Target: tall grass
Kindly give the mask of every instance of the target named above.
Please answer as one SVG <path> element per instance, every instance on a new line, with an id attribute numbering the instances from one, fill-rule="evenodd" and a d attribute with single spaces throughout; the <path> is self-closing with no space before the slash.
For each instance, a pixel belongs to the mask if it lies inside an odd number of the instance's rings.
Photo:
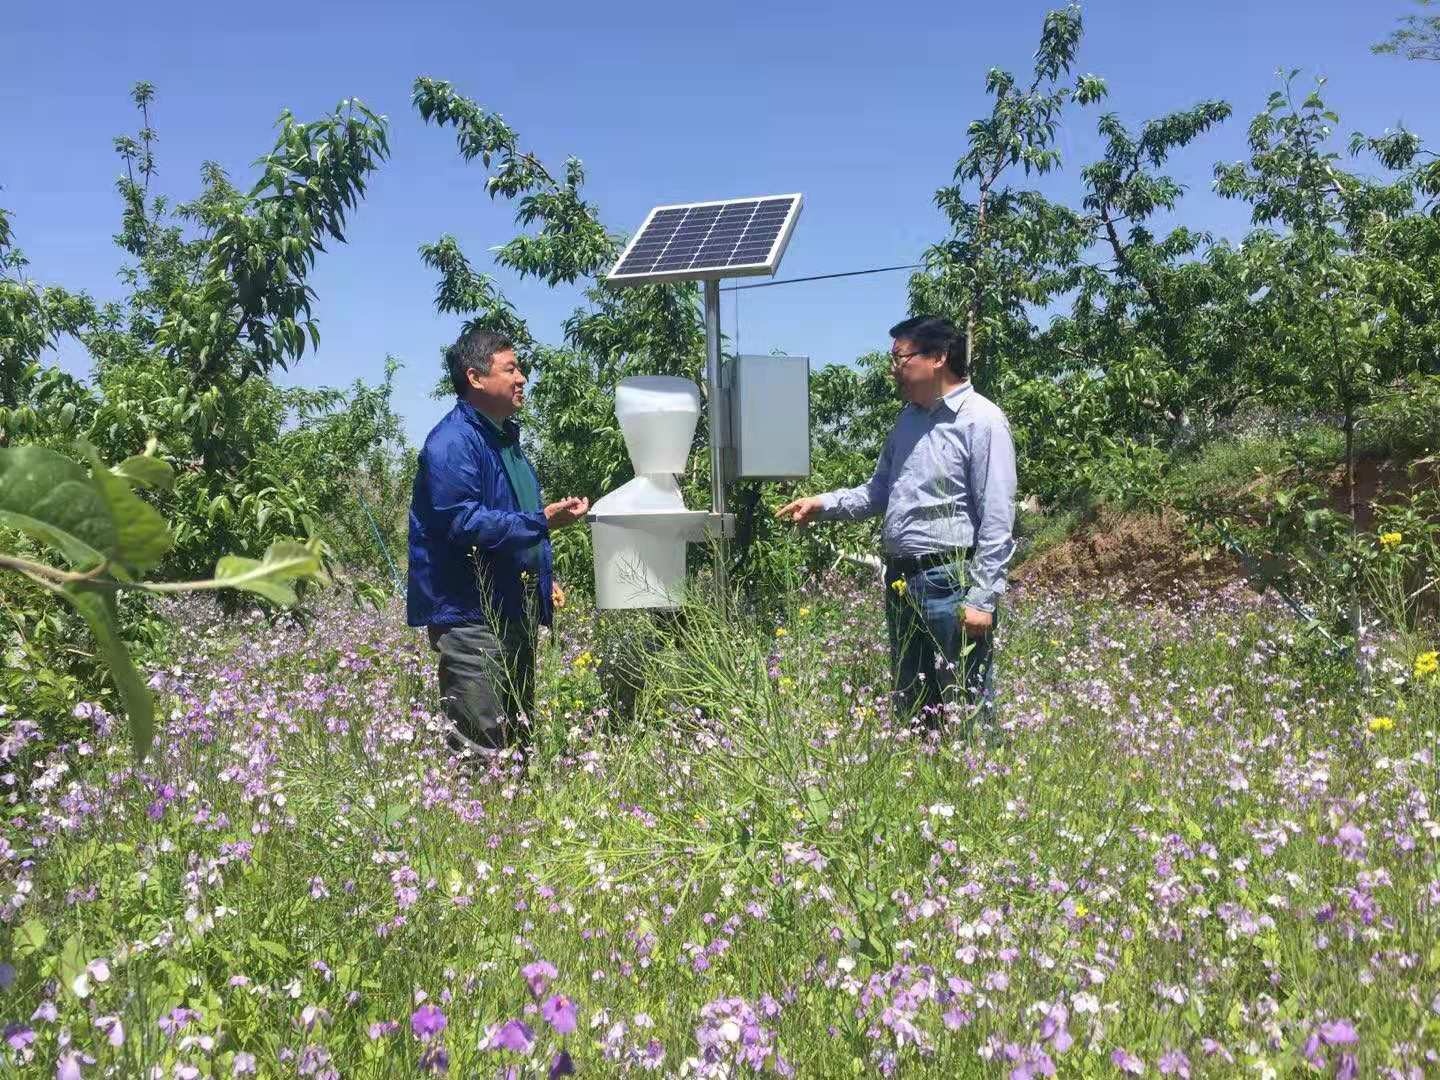
<path id="1" fill-rule="evenodd" d="M 1000 649 L 1004 745 L 990 747 L 911 728 L 888 705 L 885 637 L 878 590 L 829 579 L 798 588 L 779 616 L 744 617 L 695 604 L 675 620 L 602 620 L 568 608 L 543 653 L 536 756 L 527 773 L 504 761 L 476 774 L 448 759 L 435 710 L 432 657 L 393 614 L 328 613 L 309 625 L 219 627 L 191 618 L 183 661 L 156 676 L 169 710 L 155 765 L 136 773 L 102 713 L 93 739 L 37 759 L 15 717 L 5 751 L 14 772 L 4 865 L 7 1061 L 17 1074 L 144 1075 L 382 1076 L 564 1073 L 730 1076 L 768 1070 L 805 1076 L 1161 1073 L 1216 1076 L 1429 1069 L 1440 1029 L 1435 735 L 1440 689 L 1421 641 L 1387 643 L 1366 697 L 1309 652 L 1282 617 L 1235 592 L 1196 608 L 1103 606 L 1032 595 L 1012 608 Z M 647 621 L 628 715 L 612 710 L 603 660 Z"/>

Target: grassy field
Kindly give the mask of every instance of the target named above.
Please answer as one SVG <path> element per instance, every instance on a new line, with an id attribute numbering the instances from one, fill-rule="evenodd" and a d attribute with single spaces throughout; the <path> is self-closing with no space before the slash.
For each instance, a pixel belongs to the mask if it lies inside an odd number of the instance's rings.
<path id="1" fill-rule="evenodd" d="M 1007 612 L 1000 651 L 1003 737 L 982 743 L 916 733 L 890 715 L 879 587 L 829 580 L 799 588 L 781 618 L 731 623 L 702 608 L 660 625 L 566 609 L 543 655 L 538 753 L 530 768 L 471 775 L 447 761 L 435 713 L 432 661 L 398 614 L 324 610 L 308 623 L 223 622 L 206 608 L 184 607 L 179 661 L 154 677 L 165 719 L 154 763 L 137 774 L 115 721 L 96 712 L 92 740 L 42 757 L 22 716 L 8 718 L 0 1017 L 7 1026 L 0 1073 L 41 1076 L 549 1076 L 560 1075 L 1033 1076 L 1434 1075 L 1440 1068 L 1440 888 L 1434 643 L 1388 640 L 1371 649 L 1369 688 L 1360 690 L 1279 612 L 1236 587 L 1196 607 L 1022 595 Z M 617 707 L 615 667 L 642 686 L 632 707 Z"/>

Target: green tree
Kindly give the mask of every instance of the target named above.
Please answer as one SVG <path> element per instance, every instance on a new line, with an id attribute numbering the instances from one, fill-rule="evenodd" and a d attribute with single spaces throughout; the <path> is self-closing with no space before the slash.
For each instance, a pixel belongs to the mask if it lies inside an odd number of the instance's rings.
<path id="1" fill-rule="evenodd" d="M 454 129 L 460 154 L 489 170 L 484 186 L 492 197 L 513 200 L 521 233 L 497 247 L 495 263 L 521 276 L 551 284 L 584 284 L 587 304 L 566 319 L 562 344 L 540 344 L 489 275 L 476 271 L 449 235 L 421 248 L 422 260 L 440 272 L 436 308 L 505 333 L 515 342 L 534 379 L 525 424 L 538 467 L 548 491 L 598 496 L 631 478 L 630 464 L 613 413 L 615 383 L 634 374 L 671 374 L 697 379 L 704 366 L 704 333 L 697 286 L 690 284 L 611 288 L 600 277 L 620 251 L 620 237 L 605 229 L 596 207 L 583 198 L 584 166 L 572 157 L 558 176 L 521 145 L 518 133 L 499 116 L 458 93 L 450 83 L 422 77 L 414 85 L 414 107 L 430 123 Z M 588 535 L 574 529 L 557 538 L 557 565 L 570 580 L 589 576 Z M 708 503 L 708 475 L 698 469 L 687 479 L 688 497 Z"/>
<path id="2" fill-rule="evenodd" d="M 909 300 L 913 311 L 946 316 L 965 326 L 971 375 L 983 389 L 994 383 L 993 363 L 1024 351 L 1033 332 L 1027 308 L 1045 305 L 1074 286 L 1073 270 L 1088 239 L 1081 216 L 1033 191 L 1016 189 L 1005 182 L 1018 169 L 1027 176 L 1048 174 L 1062 164 L 1056 140 L 1062 113 L 1071 101 L 1088 106 L 1106 95 L 1105 82 L 1091 74 L 1070 78 L 1084 30 L 1078 6 L 1048 12 L 1028 84 L 1007 71 L 991 69 L 985 87 L 993 99 L 990 115 L 969 124 L 966 150 L 955 166 L 953 184 L 937 191 L 936 202 L 949 221 L 951 236 L 924 253 L 925 271 L 912 277 Z"/>
<path id="3" fill-rule="evenodd" d="M 1382 42 L 1372 47 L 1372 51 L 1381 55 L 1399 55 L 1411 60 L 1440 61 L 1440 14 L 1411 14 L 1401 18 L 1399 27 Z M 1415 0 L 1418 5 L 1428 10 L 1433 10 L 1434 0 Z"/>
<path id="4" fill-rule="evenodd" d="M 1379 181 L 1344 171 L 1330 142 L 1339 117 L 1326 106 L 1318 87 L 1297 104 L 1293 95 L 1294 71 L 1250 125 L 1250 160 L 1217 168 L 1217 190 L 1224 196 L 1248 200 L 1256 226 L 1280 225 L 1283 231 L 1260 228 L 1247 237 L 1245 285 L 1252 298 L 1252 326 L 1270 349 L 1271 363 L 1257 375 L 1270 393 L 1336 417 L 1345 442 L 1345 502 L 1352 525 L 1358 517 L 1355 481 L 1355 430 L 1362 411 L 1383 389 L 1410 372 L 1424 369 L 1436 294 L 1425 265 L 1403 257 L 1403 247 L 1413 242 L 1410 219 L 1415 208 L 1415 178 L 1407 174 Z"/>
<path id="5" fill-rule="evenodd" d="M 372 495 L 393 530 L 396 479 L 403 474 L 399 422 L 389 404 L 391 382 L 346 392 L 282 390 L 270 374 L 295 362 L 319 339 L 308 275 L 328 243 L 343 241 L 345 221 L 388 152 L 386 121 L 352 100 L 315 122 L 303 123 L 284 112 L 274 147 L 258 162 L 259 179 L 244 193 L 213 163 L 201 168 L 202 193 L 191 202 L 178 204 L 153 189 L 157 173 L 154 87 L 142 82 L 131 93 L 140 117 L 139 130 L 114 142 L 124 170 L 117 184 L 122 220 L 115 241 L 124 254 L 125 299 L 99 308 L 85 296 L 29 282 L 6 215 L 0 212 L 0 447 L 20 443 L 66 451 L 79 438 L 93 445 L 103 460 L 127 459 L 153 440 L 155 455 L 174 465 L 173 482 L 145 496 L 171 523 L 160 572 L 200 580 L 229 551 L 260 552 L 289 537 L 311 536 L 318 554 L 376 569 L 385 564 L 377 543 L 362 543 L 360 498 Z M 89 659 L 78 648 L 67 650 L 63 672 L 38 669 L 43 643 L 77 641 L 58 607 L 37 603 L 36 589 L 9 575 L 0 584 L 7 654 L 26 657 L 27 677 L 0 685 L 38 719 L 64 723 L 66 694 L 100 694 Z M 74 379 L 47 361 L 63 335 L 80 342 L 91 358 L 91 379 Z M 153 638 L 144 607 L 122 597 L 116 609 L 122 639 Z M 43 715 L 26 699 L 38 682 L 61 690 L 47 699 Z"/>

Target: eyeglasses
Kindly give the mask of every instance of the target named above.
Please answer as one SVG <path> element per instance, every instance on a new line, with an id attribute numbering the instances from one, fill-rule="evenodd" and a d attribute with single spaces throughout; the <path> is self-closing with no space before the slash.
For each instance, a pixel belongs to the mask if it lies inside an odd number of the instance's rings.
<path id="1" fill-rule="evenodd" d="M 906 353 L 896 353 L 892 352 L 890 355 L 891 367 L 900 367 L 911 358 L 916 356 L 925 355 L 920 351 L 913 351 Z"/>

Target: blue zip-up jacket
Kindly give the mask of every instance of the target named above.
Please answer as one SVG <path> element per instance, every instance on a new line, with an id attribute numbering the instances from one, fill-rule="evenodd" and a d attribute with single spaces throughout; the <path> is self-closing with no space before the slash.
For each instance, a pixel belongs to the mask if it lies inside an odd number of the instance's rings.
<path id="1" fill-rule="evenodd" d="M 420 453 L 410 509 L 407 617 L 411 626 L 450 626 L 488 622 L 491 611 L 517 622 L 525 616 L 527 603 L 535 603 L 541 625 L 551 625 L 552 554 L 548 524 L 543 512 L 521 512 L 498 451 L 502 435 L 466 401 L 460 400 L 430 433 Z M 535 596 L 527 598 L 521 574 L 527 571 L 539 578 Z M 506 435 L 518 438 L 518 427 L 512 419 L 506 423 Z"/>

